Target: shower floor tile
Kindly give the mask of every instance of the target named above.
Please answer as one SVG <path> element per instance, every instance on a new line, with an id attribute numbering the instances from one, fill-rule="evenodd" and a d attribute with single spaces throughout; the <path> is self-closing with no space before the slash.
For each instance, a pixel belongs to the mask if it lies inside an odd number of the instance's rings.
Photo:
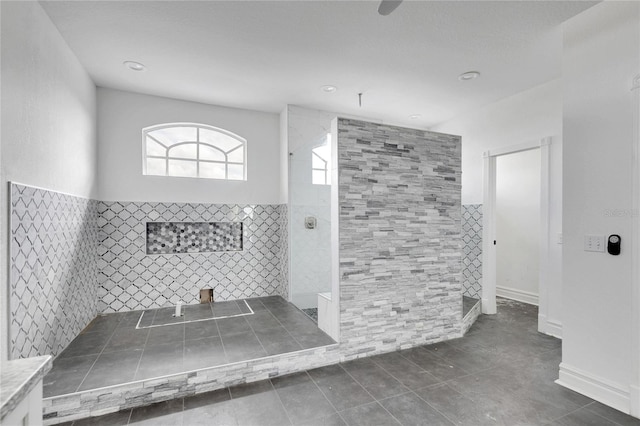
<path id="1" fill-rule="evenodd" d="M 236 301 L 183 306 L 184 316 L 177 318 L 172 317 L 175 308 L 165 308 L 143 311 L 99 315 L 54 361 L 52 370 L 44 377 L 44 397 L 51 397 L 80 391 L 183 372 L 326 345 L 336 343 L 319 329 L 309 317 L 279 296 L 270 296 Z"/>

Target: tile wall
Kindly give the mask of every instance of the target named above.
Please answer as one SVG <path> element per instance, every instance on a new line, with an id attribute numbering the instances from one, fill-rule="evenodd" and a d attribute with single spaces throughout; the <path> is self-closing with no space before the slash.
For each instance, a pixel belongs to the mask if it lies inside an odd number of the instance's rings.
<path id="1" fill-rule="evenodd" d="M 98 311 L 96 288 L 98 269 L 98 202 L 78 197 L 17 184 L 11 184 L 10 243 L 10 324 L 10 358 L 30 357 L 61 352 L 96 315 Z"/>
<path id="2" fill-rule="evenodd" d="M 482 291 L 482 204 L 469 204 L 462 206 L 462 232 L 463 252 L 462 265 L 463 295 L 477 299 L 481 299 Z"/>
<path id="3" fill-rule="evenodd" d="M 155 308 L 180 301 L 186 304 L 198 303 L 200 288 L 214 288 L 214 300 L 229 300 L 279 294 L 283 294 L 281 252 L 286 249 L 286 238 L 283 238 L 282 217 L 284 211 L 282 205 L 229 205 L 170 203 L 99 202 L 100 236 L 99 287 L 99 312 L 114 312 Z M 146 225 L 147 221 L 186 222 L 190 221 L 207 222 L 243 222 L 243 251 L 146 255 Z"/>
<path id="4" fill-rule="evenodd" d="M 146 309 L 177 303 L 199 303 L 199 288 L 213 288 L 216 301 L 272 295 L 288 296 L 286 275 L 287 267 L 286 205 L 222 205 L 165 203 L 101 202 L 22 185 L 11 184 L 10 290 L 10 357 L 15 358 L 60 353 L 98 313 Z M 242 251 L 166 254 L 147 254 L 146 239 L 146 222 L 242 222 L 243 242 Z"/>
<path id="5" fill-rule="evenodd" d="M 340 225 L 340 331 L 341 347 L 350 356 L 377 353 L 454 338 L 461 336 L 462 304 L 461 263 L 461 200 L 460 196 L 461 158 L 460 137 L 345 119 L 338 119 L 338 150 Z"/>
<path id="6" fill-rule="evenodd" d="M 153 254 L 204 253 L 222 251 L 243 251 L 243 235 L 242 222 L 146 222 L 146 254 Z"/>

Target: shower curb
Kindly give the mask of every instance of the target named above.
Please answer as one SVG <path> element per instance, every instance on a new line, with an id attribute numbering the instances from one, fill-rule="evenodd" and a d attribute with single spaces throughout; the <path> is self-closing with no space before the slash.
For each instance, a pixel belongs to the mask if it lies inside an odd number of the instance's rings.
<path id="1" fill-rule="evenodd" d="M 340 362 L 341 355 L 338 343 L 330 345 L 240 362 L 182 373 L 68 394 L 43 399 L 43 415 L 44 425 L 52 425 L 85 418 L 99 416 L 115 412 L 178 398 L 191 396 L 235 385 L 268 379 L 273 377 L 328 365 Z"/>

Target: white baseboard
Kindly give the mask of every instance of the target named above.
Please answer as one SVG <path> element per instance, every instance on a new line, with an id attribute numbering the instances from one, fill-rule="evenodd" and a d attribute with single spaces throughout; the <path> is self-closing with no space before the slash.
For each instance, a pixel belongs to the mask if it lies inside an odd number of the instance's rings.
<path id="1" fill-rule="evenodd" d="M 538 315 L 538 331 L 545 334 L 561 339 L 562 339 L 562 325 L 559 321 L 551 320 L 547 320 L 546 315 Z"/>
<path id="2" fill-rule="evenodd" d="M 565 363 L 560 363 L 559 378 L 555 383 L 577 392 L 627 414 L 630 412 L 630 393 L 624 386 L 596 376 L 578 368 L 570 366 Z"/>
<path id="3" fill-rule="evenodd" d="M 533 293 L 517 289 L 510 288 L 498 286 L 496 286 L 496 294 L 497 296 L 506 298 L 538 306 L 538 294 Z"/>

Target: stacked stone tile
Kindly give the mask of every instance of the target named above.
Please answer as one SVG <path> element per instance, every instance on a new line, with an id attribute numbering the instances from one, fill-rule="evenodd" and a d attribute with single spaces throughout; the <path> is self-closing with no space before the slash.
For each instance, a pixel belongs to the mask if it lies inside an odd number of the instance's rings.
<path id="1" fill-rule="evenodd" d="M 461 335 L 461 175 L 461 150 L 460 137 L 424 131 L 395 127 L 353 120 L 338 119 L 338 148 L 340 235 L 340 338 L 343 351 L 372 354 L 453 338 Z"/>

